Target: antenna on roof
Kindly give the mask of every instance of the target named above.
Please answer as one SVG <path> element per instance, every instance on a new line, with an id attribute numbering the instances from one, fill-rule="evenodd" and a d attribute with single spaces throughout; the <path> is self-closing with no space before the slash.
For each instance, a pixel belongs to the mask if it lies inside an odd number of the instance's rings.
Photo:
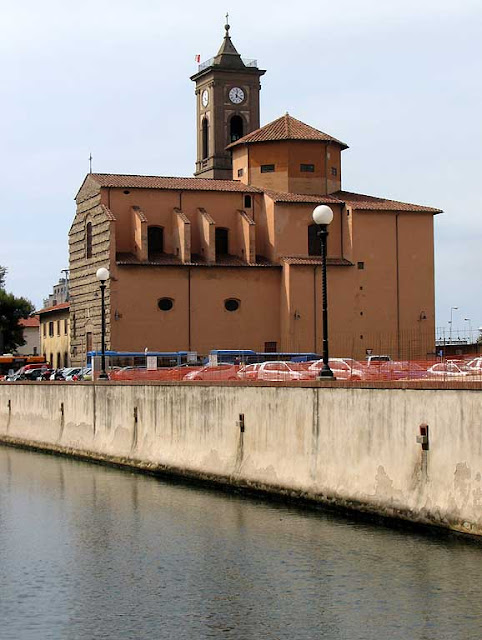
<path id="1" fill-rule="evenodd" d="M 89 159 L 89 173 L 92 173 L 92 160 L 93 158 L 91 153 L 90 152 Z"/>

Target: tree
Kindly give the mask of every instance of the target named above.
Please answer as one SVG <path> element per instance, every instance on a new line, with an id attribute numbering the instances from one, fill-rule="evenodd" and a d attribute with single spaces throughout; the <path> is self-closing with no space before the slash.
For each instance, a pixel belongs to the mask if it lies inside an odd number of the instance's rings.
<path id="1" fill-rule="evenodd" d="M 28 317 L 34 309 L 33 304 L 27 299 L 22 297 L 18 298 L 12 294 L 5 291 L 5 278 L 6 268 L 0 266 L 0 354 L 6 352 L 14 352 L 18 346 L 22 346 L 26 342 L 23 338 L 23 330 L 19 323 L 19 319 Z"/>

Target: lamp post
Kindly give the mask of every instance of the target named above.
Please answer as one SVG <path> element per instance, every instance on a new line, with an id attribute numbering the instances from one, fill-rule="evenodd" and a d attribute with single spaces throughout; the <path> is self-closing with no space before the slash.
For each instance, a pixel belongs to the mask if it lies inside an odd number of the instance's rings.
<path id="1" fill-rule="evenodd" d="M 328 321 L 327 284 L 326 266 L 327 256 L 327 248 L 328 226 L 333 221 L 333 212 L 330 207 L 323 205 L 319 205 L 314 210 L 312 215 L 314 223 L 318 225 L 318 236 L 320 237 L 321 245 L 322 269 L 322 306 L 323 328 L 323 365 L 318 376 L 322 379 L 334 377 L 329 365 Z"/>
<path id="2" fill-rule="evenodd" d="M 105 294 L 106 282 L 109 278 L 109 271 L 105 267 L 101 267 L 96 271 L 96 276 L 100 283 L 101 297 L 101 372 L 98 379 L 108 380 L 108 376 L 106 372 L 105 361 Z"/>
<path id="3" fill-rule="evenodd" d="M 453 314 L 453 310 L 458 310 L 458 307 L 454 306 L 455 307 L 451 307 L 450 317 L 450 321 L 449 340 L 449 344 L 453 343 L 452 342 L 452 332 Z"/>
<path id="4" fill-rule="evenodd" d="M 471 319 L 469 318 L 464 318 L 464 322 L 467 322 L 468 324 L 468 344 L 471 344 L 472 342 L 472 330 Z"/>

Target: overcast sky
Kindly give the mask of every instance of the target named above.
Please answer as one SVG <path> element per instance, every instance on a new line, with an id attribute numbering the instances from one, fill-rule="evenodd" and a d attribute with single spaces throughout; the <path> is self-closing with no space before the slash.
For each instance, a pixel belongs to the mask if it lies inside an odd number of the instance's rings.
<path id="1" fill-rule="evenodd" d="M 231 39 L 243 57 L 257 58 L 259 67 L 268 70 L 262 79 L 261 121 L 263 125 L 288 111 L 291 115 L 346 142 L 351 148 L 343 153 L 343 189 L 443 208 L 444 214 L 435 217 L 437 326 L 446 326 L 453 306 L 454 328 L 482 327 L 481 267 L 482 263 L 481 118 L 482 2 L 478 0 L 339 0 L 335 3 L 308 0 L 300 4 L 285 0 L 258 2 L 247 0 L 232 7 L 221 1 L 165 3 L 160 0 L 85 0 L 81 3 L 68 0 L 1 0 L 0 41 L 1 69 L 0 102 L 2 224 L 0 234 L 0 264 L 8 268 L 7 289 L 40 305 L 68 264 L 67 234 L 76 209 L 73 199 L 88 170 L 88 153 L 93 152 L 93 171 L 173 176 L 192 176 L 195 159 L 195 87 L 188 77 L 196 71 L 194 56 L 199 53 L 203 61 L 216 53 L 222 41 L 225 12 L 230 11 Z"/>

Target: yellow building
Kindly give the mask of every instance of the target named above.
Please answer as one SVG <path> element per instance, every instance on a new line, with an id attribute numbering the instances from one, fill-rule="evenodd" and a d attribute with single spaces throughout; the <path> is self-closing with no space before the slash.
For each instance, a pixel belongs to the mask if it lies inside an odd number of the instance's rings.
<path id="1" fill-rule="evenodd" d="M 40 352 L 50 364 L 54 368 L 70 367 L 70 325 L 69 312 L 70 304 L 67 302 L 39 310 L 37 313 L 40 321 Z"/>

